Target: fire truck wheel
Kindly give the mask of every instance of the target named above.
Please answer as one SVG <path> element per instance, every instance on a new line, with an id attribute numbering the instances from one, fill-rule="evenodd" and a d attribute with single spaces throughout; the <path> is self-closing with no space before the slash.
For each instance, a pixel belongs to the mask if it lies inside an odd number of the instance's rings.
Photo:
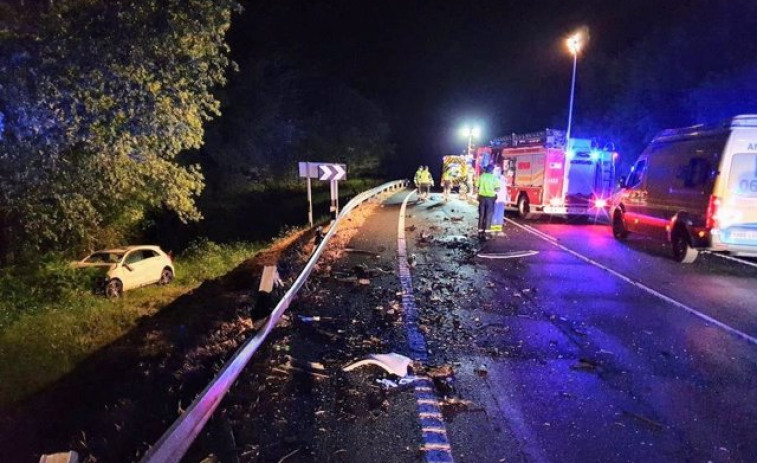
<path id="1" fill-rule="evenodd" d="M 530 204 L 527 194 L 521 194 L 518 199 L 517 206 L 518 216 L 523 219 L 528 219 L 530 216 Z"/>

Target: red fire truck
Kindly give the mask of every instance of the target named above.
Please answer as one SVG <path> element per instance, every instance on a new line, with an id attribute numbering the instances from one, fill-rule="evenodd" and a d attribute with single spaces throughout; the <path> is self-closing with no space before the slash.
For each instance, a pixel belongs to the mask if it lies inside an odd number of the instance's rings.
<path id="1" fill-rule="evenodd" d="M 495 164 L 495 171 L 503 175 L 508 194 L 507 205 L 516 208 L 520 217 L 527 218 L 536 213 L 584 217 L 595 216 L 606 212 L 607 203 L 615 188 L 615 162 L 618 156 L 611 147 L 600 148 L 593 140 L 572 138 L 566 147 L 565 132 L 551 129 L 538 132 L 523 134 L 514 134 L 492 140 L 488 146 L 477 149 L 475 155 L 476 175 L 484 165 Z"/>

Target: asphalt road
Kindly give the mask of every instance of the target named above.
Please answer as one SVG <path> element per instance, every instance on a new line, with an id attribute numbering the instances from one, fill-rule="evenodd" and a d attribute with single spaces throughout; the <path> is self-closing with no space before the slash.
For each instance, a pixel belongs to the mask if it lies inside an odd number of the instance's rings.
<path id="1" fill-rule="evenodd" d="M 394 463 L 417 462 L 757 462 L 757 303 L 757 267 L 706 255 L 690 266 L 671 261 L 663 244 L 632 236 L 627 242 L 615 242 L 607 226 L 568 224 L 556 219 L 507 222 L 503 235 L 482 243 L 476 239 L 477 205 L 454 198 L 445 203 L 438 193 L 422 203 L 404 190 L 344 221 L 345 229 L 262 349 L 245 369 L 183 462 L 371 462 Z M 130 336 L 129 350 L 119 343 L 48 396 L 17 411 L 30 422 L 26 427 L 0 420 L 8 461 L 33 461 L 26 457 L 36 452 L 74 448 L 100 461 L 135 461 L 202 387 L 252 327 L 247 311 L 250 271 L 243 269 L 167 314 L 166 333 L 193 308 L 213 318 L 195 327 L 197 346 L 183 351 L 166 342 L 171 355 L 146 365 L 140 341 L 157 331 L 151 324 Z M 413 358 L 411 373 L 430 381 L 394 386 L 399 378 L 372 365 L 345 372 L 342 368 L 371 354 L 393 352 Z M 294 249 L 291 253 L 304 259 L 307 254 Z M 406 257 L 399 252 L 404 237 Z"/>
<path id="2" fill-rule="evenodd" d="M 353 251 L 322 267 L 292 310 L 291 317 L 322 315 L 321 323 L 293 323 L 279 329 L 267 357 L 258 360 L 224 407 L 241 461 L 333 462 L 679 462 L 757 462 L 757 348 L 755 344 L 757 268 L 709 256 L 688 267 L 669 260 L 663 245 L 635 237 L 624 243 L 614 241 L 606 225 L 574 225 L 555 220 L 506 223 L 504 235 L 480 244 L 475 238 L 476 205 L 455 198 L 445 203 L 438 194 L 422 203 L 402 192 L 388 199 L 360 228 L 349 244 Z M 433 387 L 379 387 L 376 380 L 399 379 L 372 365 L 346 373 L 339 368 L 372 353 L 397 352 L 418 360 L 412 369 L 417 375 L 433 377 Z M 322 362 L 327 378 L 296 370 L 275 377 L 283 349 L 302 362 Z M 397 248 L 404 234 L 413 292 L 402 289 Z M 425 354 L 418 356 L 418 344 L 425 344 Z M 435 403 L 443 419 L 436 421 Z"/>
<path id="3" fill-rule="evenodd" d="M 492 433 L 484 424 L 462 415 L 448 425 L 456 461 L 600 461 L 757 461 L 757 391 L 757 345 L 753 344 L 757 329 L 757 269 L 713 256 L 705 256 L 693 265 L 681 265 L 670 260 L 661 244 L 632 236 L 626 244 L 615 241 L 606 225 L 575 225 L 547 219 L 519 226 L 516 221 L 506 224 L 505 235 L 486 242 L 479 253 L 501 258 L 518 251 L 537 251 L 535 255 L 509 259 L 474 259 L 475 263 L 487 269 L 469 282 L 493 291 L 492 299 L 460 304 L 461 317 L 474 321 L 474 345 L 489 348 L 484 354 L 468 347 L 439 346 L 449 361 L 458 363 L 456 374 L 461 395 L 482 407 Z M 423 205 L 413 208 L 418 226 L 437 223 L 450 210 L 461 212 L 471 224 L 476 214 L 474 206 L 452 201 L 436 209 Z M 457 265 L 437 255 L 436 275 Z M 509 444 L 505 449 L 495 444 L 500 433 Z M 473 370 L 486 368 L 484 379 Z M 471 448 L 471 437 L 476 435 L 479 443 Z M 706 321 L 708 316 L 723 325 Z"/>

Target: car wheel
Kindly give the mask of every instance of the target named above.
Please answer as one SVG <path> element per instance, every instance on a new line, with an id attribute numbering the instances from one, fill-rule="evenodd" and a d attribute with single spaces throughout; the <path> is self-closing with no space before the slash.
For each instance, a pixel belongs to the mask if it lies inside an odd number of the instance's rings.
<path id="1" fill-rule="evenodd" d="M 117 279 L 111 279 L 107 284 L 105 289 L 105 293 L 108 298 L 112 299 L 116 299 L 120 298 L 123 292 L 123 285 L 121 281 Z"/>
<path id="2" fill-rule="evenodd" d="M 623 240 L 627 237 L 629 233 L 624 224 L 623 217 L 621 212 L 616 212 L 613 217 L 612 228 L 613 236 L 619 240 Z"/>
<path id="3" fill-rule="evenodd" d="M 674 233 L 671 238 L 672 250 L 673 258 L 678 262 L 687 264 L 692 263 L 697 259 L 699 251 L 691 247 L 686 231 L 679 228 Z"/>
<path id="4" fill-rule="evenodd" d="M 169 268 L 167 267 L 163 269 L 159 282 L 157 283 L 161 285 L 166 285 L 171 283 L 173 281 L 174 277 L 173 271 Z"/>
<path id="5" fill-rule="evenodd" d="M 518 212 L 518 216 L 523 219 L 526 219 L 530 217 L 530 203 L 528 198 L 526 194 L 521 194 L 518 199 L 517 208 Z"/>

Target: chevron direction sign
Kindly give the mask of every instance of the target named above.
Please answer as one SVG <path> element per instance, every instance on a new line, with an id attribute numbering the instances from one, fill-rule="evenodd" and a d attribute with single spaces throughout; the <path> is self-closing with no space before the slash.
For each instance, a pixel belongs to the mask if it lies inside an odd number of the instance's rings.
<path id="1" fill-rule="evenodd" d="M 299 177 L 307 180 L 307 192 L 309 207 L 308 217 L 311 228 L 313 224 L 312 197 L 311 179 L 316 179 L 330 182 L 331 198 L 331 205 L 330 210 L 338 216 L 339 210 L 339 204 L 338 181 L 346 179 L 346 165 L 320 162 L 298 162 Z"/>
<path id="2" fill-rule="evenodd" d="M 321 164 L 318 166 L 320 174 L 319 180 L 342 180 L 346 178 L 346 166 L 342 164 Z"/>
<path id="3" fill-rule="evenodd" d="M 318 162 L 299 162 L 299 178 L 309 178 L 327 181 L 340 180 L 346 179 L 346 164 L 338 164 Z"/>

